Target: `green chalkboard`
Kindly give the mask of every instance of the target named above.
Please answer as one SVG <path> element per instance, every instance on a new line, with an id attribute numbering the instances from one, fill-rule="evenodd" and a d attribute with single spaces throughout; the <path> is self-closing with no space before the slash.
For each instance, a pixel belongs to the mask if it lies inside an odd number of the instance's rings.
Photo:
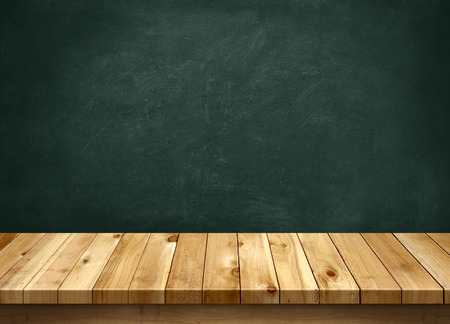
<path id="1" fill-rule="evenodd" d="M 326 0 L 118 1 L 34 0 L 36 1 L 1 1 L 0 224 L 0 231 L 129 232 L 195 231 L 222 232 L 427 231 L 450 232 L 450 0 L 400 0 Z"/>

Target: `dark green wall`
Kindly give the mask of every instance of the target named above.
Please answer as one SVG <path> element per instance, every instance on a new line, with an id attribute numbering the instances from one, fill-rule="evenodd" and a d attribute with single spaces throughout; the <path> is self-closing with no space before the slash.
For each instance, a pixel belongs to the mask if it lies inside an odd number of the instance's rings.
<path id="1" fill-rule="evenodd" d="M 130 231 L 134 232 L 187 231 L 286 231 L 290 232 L 357 231 L 450 231 L 450 0 L 400 1 L 394 0 L 216 1 L 48 1 L 1 1 L 0 231 Z"/>

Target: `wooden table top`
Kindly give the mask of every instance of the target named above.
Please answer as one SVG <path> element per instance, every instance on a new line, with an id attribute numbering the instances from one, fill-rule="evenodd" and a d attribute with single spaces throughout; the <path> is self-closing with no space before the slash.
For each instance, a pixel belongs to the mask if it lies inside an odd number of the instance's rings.
<path id="1" fill-rule="evenodd" d="M 450 234 L 422 233 L 399 234 L 319 233 L 227 233 L 223 234 L 207 233 L 4 233 L 0 235 L 0 304 L 178 304 L 279 304 L 333 304 L 435 304 L 450 303 Z"/>

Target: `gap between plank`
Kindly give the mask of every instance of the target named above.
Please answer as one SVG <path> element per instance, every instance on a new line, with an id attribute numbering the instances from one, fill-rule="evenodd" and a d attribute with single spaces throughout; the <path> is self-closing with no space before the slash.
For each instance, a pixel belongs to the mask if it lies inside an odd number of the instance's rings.
<path id="1" fill-rule="evenodd" d="M 274 269 L 277 281 L 279 292 L 279 302 L 278 304 L 282 303 L 281 302 L 281 287 L 279 281 L 277 272 L 274 260 L 271 246 L 269 238 L 267 233 L 264 234 L 266 234 L 266 238 L 269 246 L 269 249 L 271 253 L 271 257 L 273 264 Z"/>
<path id="2" fill-rule="evenodd" d="M 134 278 L 138 268 L 140 264 L 149 241 L 153 234 L 154 233 L 149 233 L 149 235 L 147 239 L 144 247 L 141 253 L 141 256 L 138 262 L 132 277 L 131 278 L 129 285 L 127 289 L 127 296 L 128 304 L 130 304 L 130 299 L 129 301 L 130 294 L 129 290 Z"/>
<path id="3" fill-rule="evenodd" d="M 307 261 L 312 274 L 312 276 L 315 282 L 318 289 L 318 297 L 317 295 L 318 300 L 318 304 L 320 304 L 320 287 L 314 274 L 314 272 L 312 268 L 309 260 L 306 251 L 305 251 L 300 238 L 298 234 L 299 233 L 295 233 L 296 236 L 299 242 L 304 254 Z"/>
<path id="4" fill-rule="evenodd" d="M 359 304 L 361 304 L 361 289 L 360 285 L 353 274 L 346 262 L 342 255 L 337 246 L 330 235 L 330 233 L 327 233 L 327 234 L 333 245 L 337 251 L 342 260 L 348 271 L 351 275 L 358 287 L 359 291 Z"/>
<path id="5" fill-rule="evenodd" d="M 375 252 L 369 243 L 365 240 L 364 236 L 360 233 L 359 234 L 369 247 L 375 255 L 386 270 L 391 276 L 392 278 L 397 284 L 400 288 L 401 292 L 400 299 L 401 304 L 403 304 L 403 288 L 397 281 L 389 270 L 384 264 L 379 257 Z"/>
<path id="6" fill-rule="evenodd" d="M 179 240 L 180 236 L 182 233 L 178 233 L 177 239 L 174 251 L 172 255 L 172 257 L 169 272 L 168 274 L 166 283 L 164 291 L 164 304 L 167 304 L 166 297 L 166 293 L 169 280 L 171 272 L 172 272 L 173 261 L 179 244 Z"/>
<path id="7" fill-rule="evenodd" d="M 423 233 L 426 235 L 434 242 L 444 251 L 448 254 L 450 255 L 450 253 L 440 245 L 437 241 L 432 238 L 432 236 L 431 236 L 427 233 Z"/>
<path id="8" fill-rule="evenodd" d="M 419 264 L 431 277 L 442 289 L 443 297 L 443 304 L 445 304 L 445 289 L 436 279 L 428 270 L 425 266 L 422 265 L 422 264 L 413 254 L 397 237 L 393 232 L 392 234 L 395 238 L 410 255 L 416 260 Z M 438 244 L 439 248 L 443 249 L 439 246 Z"/>

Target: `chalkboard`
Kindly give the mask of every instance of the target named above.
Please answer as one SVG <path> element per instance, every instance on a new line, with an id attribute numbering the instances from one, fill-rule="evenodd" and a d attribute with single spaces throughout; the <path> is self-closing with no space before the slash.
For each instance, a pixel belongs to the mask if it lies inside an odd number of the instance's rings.
<path id="1" fill-rule="evenodd" d="M 450 231 L 450 1 L 441 0 L 406 1 L 392 0 L 325 0 L 119 1 L 33 0 L 35 1 L 1 1 L 0 231 L 109 232 L 331 232 Z"/>

